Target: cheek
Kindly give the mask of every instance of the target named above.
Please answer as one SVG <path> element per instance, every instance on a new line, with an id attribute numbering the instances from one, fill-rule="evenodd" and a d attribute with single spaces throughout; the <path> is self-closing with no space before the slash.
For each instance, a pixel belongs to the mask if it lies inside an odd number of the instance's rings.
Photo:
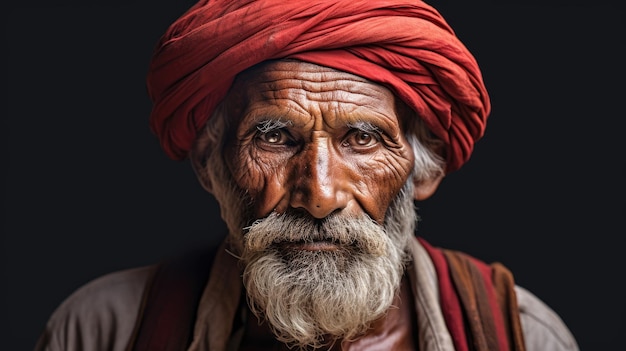
<path id="1" fill-rule="evenodd" d="M 369 215 L 379 223 L 383 222 L 388 208 L 393 200 L 398 194 L 409 178 L 411 174 L 413 166 L 413 161 L 412 154 L 401 153 L 397 154 L 384 155 L 360 164 L 356 173 L 355 171 L 355 184 L 359 184 L 357 187 L 359 201 Z"/>
<path id="2" fill-rule="evenodd" d="M 228 162 L 231 173 L 235 182 L 239 188 L 245 190 L 253 203 L 255 215 L 262 216 L 267 212 L 272 210 L 278 200 L 284 192 L 284 167 L 288 159 L 263 157 L 260 152 L 254 152 L 252 148 L 243 145 L 234 152 L 228 155 Z"/>
<path id="3" fill-rule="evenodd" d="M 267 165 L 257 162 L 254 156 L 242 150 L 237 150 L 239 151 L 232 154 L 227 157 L 231 173 L 236 184 L 242 189 L 244 189 L 252 195 L 258 191 L 258 189 L 262 188 L 265 181 L 265 175 L 268 171 Z"/>

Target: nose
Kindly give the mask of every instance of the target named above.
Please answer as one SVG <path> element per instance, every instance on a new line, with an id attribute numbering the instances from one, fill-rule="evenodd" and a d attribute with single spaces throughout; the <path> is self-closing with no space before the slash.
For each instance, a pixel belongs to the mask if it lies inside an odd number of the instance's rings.
<path id="1" fill-rule="evenodd" d="M 346 168 L 337 152 L 333 150 L 328 139 L 320 138 L 307 146 L 297 157 L 292 174 L 295 178 L 290 203 L 291 207 L 304 209 L 316 218 L 324 218 L 334 212 L 344 209 L 348 204 L 350 197 L 348 192 L 349 186 L 349 180 L 346 174 Z"/>

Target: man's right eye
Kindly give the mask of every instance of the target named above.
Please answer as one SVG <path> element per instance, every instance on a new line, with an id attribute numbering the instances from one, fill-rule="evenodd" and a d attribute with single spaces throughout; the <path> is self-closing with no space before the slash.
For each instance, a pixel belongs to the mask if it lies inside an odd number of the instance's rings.
<path id="1" fill-rule="evenodd" d="M 289 143 L 290 137 L 287 132 L 282 129 L 275 129 L 265 132 L 258 132 L 257 137 L 261 142 L 266 143 L 272 145 L 284 145 Z"/>

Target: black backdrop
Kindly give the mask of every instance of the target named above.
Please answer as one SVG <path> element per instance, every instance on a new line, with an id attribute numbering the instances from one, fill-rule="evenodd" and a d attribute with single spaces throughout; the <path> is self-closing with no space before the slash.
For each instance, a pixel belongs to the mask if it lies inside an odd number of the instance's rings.
<path id="1" fill-rule="evenodd" d="M 2 214 L 0 298 L 2 305 L 1 350 L 31 350 L 49 314 L 68 294 L 89 280 L 111 271 L 150 263 L 220 237 L 224 230 L 214 200 L 199 187 L 188 163 L 171 161 L 162 153 L 146 122 L 151 107 L 145 90 L 145 75 L 152 48 L 167 26 L 194 2 L 187 0 L 31 1 L 4 3 L 4 97 L 7 108 L 2 115 Z M 454 2 L 432 1 L 478 59 L 494 105 L 485 136 L 477 145 L 471 160 L 459 171 L 448 176 L 432 199 L 419 204 L 422 219 L 418 231 L 433 244 L 464 250 L 487 261 L 501 261 L 515 272 L 517 282 L 533 291 L 559 313 L 576 336 L 583 350 L 615 350 L 626 326 L 626 310 L 621 240 L 624 230 L 626 168 L 623 154 L 624 86 L 624 10 L 607 2 L 540 1 L 506 4 L 496 1 Z"/>

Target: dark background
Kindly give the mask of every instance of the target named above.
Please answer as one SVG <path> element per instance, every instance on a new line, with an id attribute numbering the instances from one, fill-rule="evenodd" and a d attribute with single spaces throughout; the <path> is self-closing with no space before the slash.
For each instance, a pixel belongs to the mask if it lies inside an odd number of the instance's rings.
<path id="1" fill-rule="evenodd" d="M 194 2 L 190 1 L 44 1 L 4 2 L 3 74 L 5 107 L 0 128 L 2 145 L 2 214 L 0 297 L 2 318 L 0 351 L 31 350 L 50 313 L 68 294 L 91 279 L 111 271 L 147 264 L 218 238 L 224 230 L 214 200 L 200 188 L 188 163 L 168 160 L 148 128 L 150 105 L 145 88 L 145 76 L 152 48 L 167 26 Z M 417 230 L 433 244 L 462 250 L 488 261 L 501 261 L 515 273 L 517 283 L 531 290 L 561 315 L 579 341 L 582 350 L 617 350 L 626 327 L 623 249 L 626 171 L 624 153 L 625 16 L 619 2 L 535 1 L 504 5 L 497 1 L 432 1 L 475 55 L 481 67 L 494 105 L 485 137 L 477 144 L 471 160 L 460 170 L 448 176 L 432 199 L 419 204 L 422 220 Z"/>

